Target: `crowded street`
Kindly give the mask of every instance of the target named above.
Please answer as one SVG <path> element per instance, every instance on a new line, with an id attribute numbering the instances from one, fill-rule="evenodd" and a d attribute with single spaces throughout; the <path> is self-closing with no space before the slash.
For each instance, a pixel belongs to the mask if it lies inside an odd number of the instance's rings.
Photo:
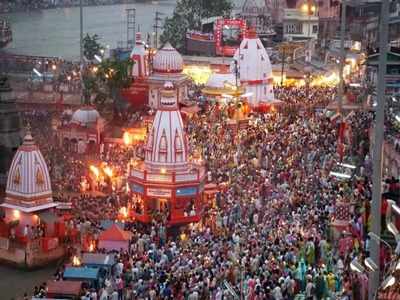
<path id="1" fill-rule="evenodd" d="M 262 114 L 254 113 L 250 127 L 235 133 L 226 128 L 224 111 L 211 113 L 212 107 L 205 107 L 203 113 L 188 120 L 187 127 L 191 143 L 195 145 L 206 162 L 208 180 L 222 188 L 215 194 L 215 201 L 207 203 L 201 223 L 181 227 L 179 233 L 170 232 L 162 222 L 154 222 L 146 227 L 126 219 L 124 227 L 133 233 L 127 251 L 113 252 L 119 263 L 100 289 L 88 291 L 92 300 L 94 292 L 102 300 L 115 293 L 125 295 L 125 299 L 222 299 L 227 292 L 224 286 L 225 281 L 247 299 L 293 299 L 300 293 L 308 299 L 318 298 L 364 299 L 353 286 L 362 283 L 349 269 L 350 261 L 355 257 L 365 256 L 368 250 L 366 218 L 368 214 L 371 168 L 368 158 L 368 127 L 372 119 L 369 113 L 357 112 L 348 120 L 353 134 L 347 137 L 345 151 L 342 161 L 358 161 L 353 179 L 344 181 L 328 175 L 341 160 L 337 152 L 337 125 L 322 113 L 313 111 L 313 105 L 331 97 L 331 91 L 323 88 L 313 89 L 309 103 L 301 102 L 305 89 L 286 88 L 282 93 L 285 104 L 302 103 L 302 114 L 279 112 Z M 38 111 L 25 115 L 25 122 L 31 123 L 32 133 L 46 160 L 51 174 L 55 176 L 54 185 L 57 201 L 73 203 L 70 230 L 77 230 L 81 239 L 89 235 L 96 245 L 103 220 L 115 220 L 121 208 L 133 205 L 123 187 L 103 195 L 95 195 L 90 192 L 79 195 L 81 178 L 88 175 L 86 159 L 104 161 L 115 170 L 123 169 L 135 148 L 140 149 L 142 145 L 109 147 L 98 157 L 70 154 L 57 143 L 51 128 L 51 114 Z M 331 227 L 335 202 L 341 199 L 356 204 L 351 216 L 351 231 L 341 232 L 339 239 L 333 239 Z M 62 266 L 55 278 L 62 279 Z M 73 253 L 78 254 L 79 248 L 72 248 Z"/>
<path id="2" fill-rule="evenodd" d="M 208 1 L 186 0 L 143 1 L 123 0 L 21 0 L 0 2 L 0 280 L 1 300 L 400 300 L 400 0 L 365 1 L 325 0 L 218 0 Z"/>

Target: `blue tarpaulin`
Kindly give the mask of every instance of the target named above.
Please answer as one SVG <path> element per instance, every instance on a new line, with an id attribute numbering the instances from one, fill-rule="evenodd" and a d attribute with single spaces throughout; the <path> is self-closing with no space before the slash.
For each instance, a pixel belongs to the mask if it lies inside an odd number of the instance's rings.
<path id="1" fill-rule="evenodd" d="M 72 279 L 93 280 L 97 280 L 99 276 L 99 269 L 95 268 L 81 267 L 67 267 L 64 272 L 64 276 L 62 276 L 66 279 Z"/>

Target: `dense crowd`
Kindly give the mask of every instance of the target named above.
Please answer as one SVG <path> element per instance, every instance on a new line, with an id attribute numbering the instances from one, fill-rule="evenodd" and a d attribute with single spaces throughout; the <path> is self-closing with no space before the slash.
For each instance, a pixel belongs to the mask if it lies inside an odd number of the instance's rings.
<path id="1" fill-rule="evenodd" d="M 354 275 L 349 268 L 350 261 L 356 257 L 360 258 L 368 256 L 368 222 L 371 188 L 370 177 L 373 164 L 368 154 L 368 130 L 373 120 L 368 113 L 356 113 L 347 121 L 352 130 L 351 136 L 347 136 L 344 160 L 355 163 L 357 168 L 352 179 L 343 181 L 329 175 L 340 161 L 337 151 L 337 125 L 322 113 L 307 109 L 300 115 L 284 113 L 255 114 L 249 127 L 238 132 L 228 129 L 224 112 L 212 113 L 207 109 L 204 114 L 188 119 L 187 128 L 192 150 L 202 154 L 208 170 L 208 180 L 225 187 L 216 194 L 214 203 L 208 203 L 202 222 L 182 229 L 178 234 L 167 234 L 165 223 L 154 221 L 148 228 L 136 223 L 126 222 L 126 229 L 132 231 L 133 237 L 128 250 L 115 252 L 118 263 L 100 290 L 86 289 L 84 299 L 226 299 L 229 293 L 226 287 L 230 285 L 237 294 L 241 294 L 247 299 L 293 299 L 300 294 L 309 299 L 366 299 L 366 278 Z M 95 241 L 102 229 L 101 220 L 115 220 L 121 207 L 131 205 L 131 199 L 121 190 L 104 190 L 106 195 L 95 196 L 89 193 L 78 196 L 60 192 L 58 200 L 72 202 L 73 228 L 88 227 Z M 71 155 L 55 142 L 49 143 L 53 133 L 40 130 L 34 135 L 53 172 L 64 174 L 64 179 L 56 183 L 58 191 L 79 191 L 85 163 L 82 157 Z M 299 104 L 306 109 L 331 98 L 332 90 L 313 88 L 308 94 L 311 99 L 305 100 L 305 89 L 284 89 L 277 93 L 285 96 L 284 102 Z M 348 229 L 333 236 L 331 224 L 335 217 L 335 205 L 338 201 L 351 203 L 353 207 Z M 106 148 L 99 158 L 121 171 L 132 156 L 132 150 L 115 146 Z M 41 121 L 48 122 L 49 116 L 30 116 L 32 124 L 42 126 Z M 382 263 L 391 258 L 387 255 L 382 255 Z M 62 279 L 62 269 L 56 277 Z"/>
<path id="2" fill-rule="evenodd" d="M 335 94 L 335 89 L 333 88 L 307 87 L 301 87 L 297 88 L 293 87 L 275 87 L 274 91 L 276 98 L 284 102 L 289 105 L 295 106 L 297 108 L 304 108 L 317 106 L 318 107 L 324 107 L 331 101 L 332 101 Z"/>

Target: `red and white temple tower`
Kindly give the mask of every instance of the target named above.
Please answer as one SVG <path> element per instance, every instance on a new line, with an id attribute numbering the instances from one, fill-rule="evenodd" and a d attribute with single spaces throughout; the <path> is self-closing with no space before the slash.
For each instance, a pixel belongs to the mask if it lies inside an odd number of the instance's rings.
<path id="1" fill-rule="evenodd" d="M 130 87 L 125 89 L 121 93 L 122 97 L 128 101 L 132 106 L 136 108 L 140 108 L 147 105 L 148 103 L 149 86 L 148 79 L 150 73 L 149 58 L 150 57 L 149 52 L 146 48 L 141 38 L 141 34 L 139 31 L 136 35 L 136 40 L 135 45 L 130 55 L 131 60 L 134 62 L 132 69 L 132 75 L 133 81 Z"/>
<path id="2" fill-rule="evenodd" d="M 161 98 L 161 91 L 166 81 L 170 82 L 175 86 L 174 91 L 176 94 L 178 104 L 179 103 L 187 99 L 188 91 L 187 87 L 189 83 L 189 79 L 186 75 L 182 73 L 183 69 L 183 59 L 176 49 L 171 46 L 170 43 L 166 43 L 163 48 L 157 51 L 153 59 L 153 65 L 152 74 L 148 77 L 149 87 L 149 106 L 154 109 L 158 109 Z"/>
<path id="3" fill-rule="evenodd" d="M 203 210 L 203 197 L 205 170 L 201 160 L 193 161 L 189 160 L 188 142 L 180 112 L 178 108 L 177 89 L 171 82 L 166 82 L 159 93 L 158 109 L 155 116 L 154 121 L 147 138 L 144 161 L 132 161 L 129 167 L 129 183 L 135 204 L 132 214 L 137 220 L 147 223 L 156 215 L 162 216 L 169 226 L 199 221 Z"/>
<path id="4" fill-rule="evenodd" d="M 236 61 L 241 85 L 245 88 L 249 105 L 254 108 L 264 104 L 268 105 L 268 103 L 274 100 L 272 68 L 269 57 L 262 43 L 258 37 L 254 29 L 250 29 L 247 34 L 247 35 L 242 41 L 239 48 L 236 51 L 234 57 L 234 61 Z M 235 73 L 235 66 L 233 66 L 233 70 Z"/>
<path id="5" fill-rule="evenodd" d="M 148 52 L 145 48 L 145 46 L 141 38 L 141 33 L 139 32 L 137 33 L 136 34 L 136 42 L 134 47 L 131 52 L 130 57 L 134 64 L 132 68 L 132 75 L 134 79 L 143 79 L 148 77 L 149 75 L 149 57 Z"/>
<path id="6" fill-rule="evenodd" d="M 40 221 L 40 215 L 48 210 L 57 206 L 57 203 L 53 203 L 51 182 L 47 166 L 45 161 L 38 147 L 34 142 L 29 130 L 24 139 L 23 143 L 18 149 L 11 164 L 9 171 L 6 189 L 6 195 L 4 203 L 1 205 L 5 211 L 5 220 L 7 224 L 13 221 L 19 221 L 16 232 L 17 236 L 22 235 L 22 231 L 25 226 L 36 226 Z"/>

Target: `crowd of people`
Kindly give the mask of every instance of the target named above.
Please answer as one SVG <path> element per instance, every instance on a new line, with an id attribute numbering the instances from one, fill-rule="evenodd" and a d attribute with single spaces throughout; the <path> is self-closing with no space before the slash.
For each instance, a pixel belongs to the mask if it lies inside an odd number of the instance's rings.
<path id="1" fill-rule="evenodd" d="M 254 114 L 248 127 L 237 132 L 227 126 L 226 114 L 222 111 L 210 113 L 212 107 L 205 108 L 202 114 L 188 119 L 186 124 L 191 150 L 202 154 L 208 171 L 208 180 L 219 186 L 224 186 L 206 206 L 202 222 L 182 228 L 177 232 L 170 232 L 162 221 L 155 221 L 149 226 L 127 221 L 124 228 L 134 233 L 129 249 L 114 252 L 118 262 L 99 290 L 87 289 L 82 299 L 227 299 L 232 292 L 253 300 L 265 299 L 282 300 L 302 295 L 307 299 L 366 299 L 367 278 L 352 273 L 349 267 L 351 259 L 367 257 L 369 248 L 368 227 L 371 193 L 372 162 L 368 153 L 369 147 L 368 131 L 373 118 L 369 113 L 357 112 L 346 121 L 353 130 L 346 140 L 344 160 L 358 165 L 351 179 L 343 181 L 330 175 L 341 160 L 337 152 L 338 126 L 323 113 L 309 108 L 330 100 L 334 90 L 314 87 L 307 95 L 304 89 L 287 88 L 277 91 L 285 103 L 301 105 L 302 114 L 281 113 Z M 132 204 L 132 200 L 123 189 L 106 190 L 104 195 L 71 195 L 68 191 L 79 192 L 82 175 L 87 177 L 87 161 L 78 155 L 67 153 L 54 138 L 52 131 L 38 130 L 33 134 L 47 161 L 52 175 L 61 174 L 61 180 L 55 180 L 55 190 L 59 192 L 57 200 L 72 203 L 72 228 L 89 230 L 93 239 L 97 239 L 102 229 L 101 220 L 117 220 L 119 210 Z M 117 172 L 122 172 L 135 151 L 126 147 L 114 146 L 105 148 L 98 160 L 108 162 Z M 352 206 L 348 227 L 345 231 L 336 230 L 331 226 L 336 217 L 334 205 L 341 201 Z M 35 129 L 49 126 L 51 115 L 47 113 L 25 115 Z M 391 258 L 387 255 L 382 255 L 382 264 Z M 57 280 L 62 280 L 62 271 L 57 273 Z"/>
<path id="2" fill-rule="evenodd" d="M 332 101 L 335 94 L 335 89 L 333 88 L 307 87 L 306 86 L 297 88 L 284 86 L 279 86 L 274 89 L 274 92 L 277 99 L 284 101 L 287 105 L 291 106 L 295 106 L 296 108 L 319 107 L 324 107 L 331 101 Z"/>

